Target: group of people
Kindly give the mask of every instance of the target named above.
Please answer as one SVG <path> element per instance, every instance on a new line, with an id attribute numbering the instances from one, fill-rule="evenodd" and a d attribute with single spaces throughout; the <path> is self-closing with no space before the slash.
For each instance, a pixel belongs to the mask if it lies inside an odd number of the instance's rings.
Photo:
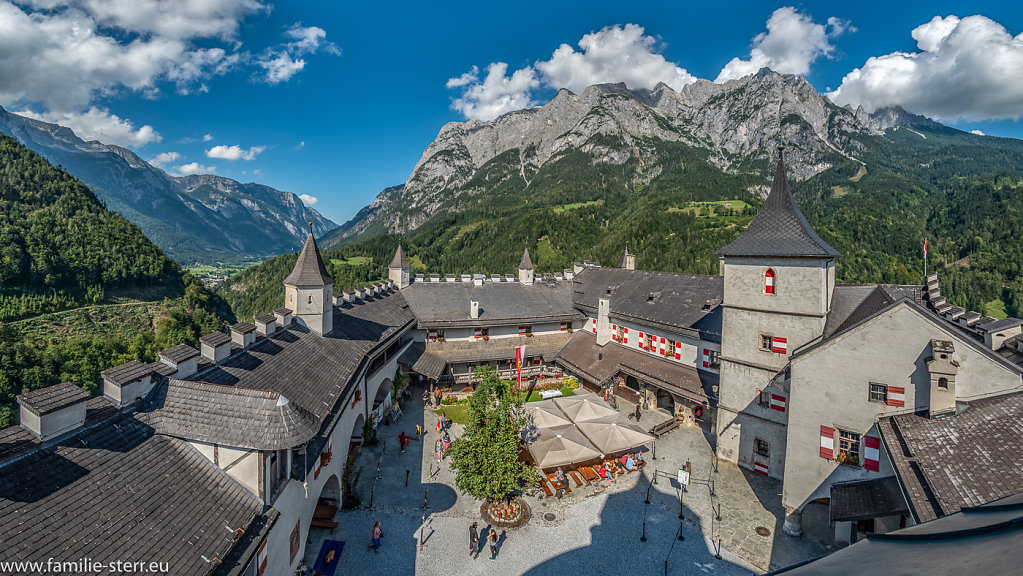
<path id="1" fill-rule="evenodd" d="M 479 549 L 479 541 L 478 522 L 473 522 L 469 529 L 469 555 L 472 559 L 478 557 Z M 498 552 L 498 544 L 500 539 L 497 534 L 496 530 L 490 529 L 488 525 L 489 533 L 485 539 L 490 546 L 491 556 L 491 560 L 495 560 Z"/>

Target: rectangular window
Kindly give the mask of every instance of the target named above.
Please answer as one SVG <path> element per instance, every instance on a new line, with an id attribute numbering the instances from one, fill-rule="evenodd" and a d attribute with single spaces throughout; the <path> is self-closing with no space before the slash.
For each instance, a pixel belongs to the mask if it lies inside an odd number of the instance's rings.
<path id="1" fill-rule="evenodd" d="M 617 338 L 618 341 L 623 342 L 624 340 L 624 327 L 620 325 L 618 325 L 616 330 L 616 334 Z"/>
<path id="2" fill-rule="evenodd" d="M 720 351 L 708 350 L 709 367 L 715 369 L 720 369 Z"/>
<path id="3" fill-rule="evenodd" d="M 531 336 L 533 335 L 532 326 L 530 325 L 526 325 L 528 326 L 524 326 L 524 332 L 526 336 Z"/>
<path id="4" fill-rule="evenodd" d="M 871 382 L 869 385 L 869 400 L 872 402 L 887 403 L 887 385 Z"/>
<path id="5" fill-rule="evenodd" d="M 759 349 L 763 351 L 771 351 L 773 347 L 773 336 L 765 334 L 759 334 Z"/>
<path id="6" fill-rule="evenodd" d="M 643 346 L 644 348 L 650 350 L 652 341 L 652 337 L 649 333 L 644 335 L 644 341 L 643 339 L 644 344 Z"/>
<path id="7" fill-rule="evenodd" d="M 667 353 L 666 355 L 670 358 L 674 358 L 676 353 L 676 346 L 674 341 L 668 341 L 666 345 Z"/>
<path id="8" fill-rule="evenodd" d="M 770 399 L 771 395 L 769 389 L 764 389 L 759 392 L 758 403 L 762 406 L 770 406 Z"/>
<path id="9" fill-rule="evenodd" d="M 486 328 L 481 328 L 481 336 L 484 340 L 489 339 L 489 328 L 484 327 Z"/>
<path id="10" fill-rule="evenodd" d="M 436 332 L 436 336 L 437 340 L 442 341 L 446 340 L 445 339 L 445 331 L 442 329 L 438 329 Z"/>
<path id="11" fill-rule="evenodd" d="M 841 429 L 836 429 L 838 437 L 838 452 L 836 460 L 842 464 L 853 466 L 859 466 L 861 434 Z"/>
<path id="12" fill-rule="evenodd" d="M 767 458 L 770 457 L 770 450 L 769 443 L 759 438 L 755 438 L 755 451 L 757 455 Z"/>

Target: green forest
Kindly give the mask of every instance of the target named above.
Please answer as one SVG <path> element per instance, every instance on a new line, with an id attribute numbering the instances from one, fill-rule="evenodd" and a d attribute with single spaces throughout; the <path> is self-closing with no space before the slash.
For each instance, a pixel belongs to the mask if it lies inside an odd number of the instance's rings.
<path id="1" fill-rule="evenodd" d="M 0 428 L 12 423 L 18 394 L 68 380 L 98 395 L 101 370 L 132 359 L 154 361 L 158 351 L 183 342 L 196 343 L 199 336 L 224 326 L 219 316 L 230 316 L 226 304 L 168 258 L 132 224 L 117 214 L 105 210 L 90 189 L 5 135 L 0 135 L 0 350 Z"/>

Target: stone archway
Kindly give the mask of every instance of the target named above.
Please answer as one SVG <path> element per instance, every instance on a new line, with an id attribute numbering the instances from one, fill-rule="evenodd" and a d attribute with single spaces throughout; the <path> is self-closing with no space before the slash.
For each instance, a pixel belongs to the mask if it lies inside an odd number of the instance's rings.
<path id="1" fill-rule="evenodd" d="M 374 423 L 378 425 L 382 423 L 386 422 L 392 406 L 394 402 L 394 398 L 390 395 L 393 389 L 393 381 L 389 378 L 385 378 L 379 385 L 374 396 L 374 400 L 372 406 L 372 414 Z"/>
<path id="2" fill-rule="evenodd" d="M 307 565 L 312 566 L 321 552 L 330 546 L 328 542 L 334 538 L 335 531 L 338 527 L 338 512 L 340 508 L 342 495 L 340 482 L 336 474 L 332 474 L 325 482 L 317 498 L 313 514 L 308 527 L 305 550 L 305 560 Z M 298 534 L 296 525 L 296 531 L 293 535 L 292 546 L 294 550 L 297 543 L 294 539 Z"/>

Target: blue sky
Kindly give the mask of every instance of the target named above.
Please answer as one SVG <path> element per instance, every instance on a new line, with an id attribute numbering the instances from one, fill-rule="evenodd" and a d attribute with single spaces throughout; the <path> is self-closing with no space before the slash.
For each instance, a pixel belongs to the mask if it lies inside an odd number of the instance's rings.
<path id="1" fill-rule="evenodd" d="M 835 91 L 839 103 L 900 104 L 963 129 L 1019 138 L 1023 132 L 1023 10 L 1008 2 L 898 2 L 800 3 L 566 2 L 562 3 L 268 2 L 261 0 L 29 0 L 14 2 L 0 0 L 0 102 L 5 108 L 67 125 L 86 137 L 127 146 L 172 173 L 205 172 L 262 183 L 303 195 L 328 217 L 341 224 L 385 187 L 403 182 L 444 123 L 545 102 L 561 84 L 577 90 L 591 81 L 625 80 L 632 87 L 661 80 L 678 89 L 697 78 L 713 80 L 739 76 L 764 64 L 783 72 L 802 73 L 821 92 Z"/>

